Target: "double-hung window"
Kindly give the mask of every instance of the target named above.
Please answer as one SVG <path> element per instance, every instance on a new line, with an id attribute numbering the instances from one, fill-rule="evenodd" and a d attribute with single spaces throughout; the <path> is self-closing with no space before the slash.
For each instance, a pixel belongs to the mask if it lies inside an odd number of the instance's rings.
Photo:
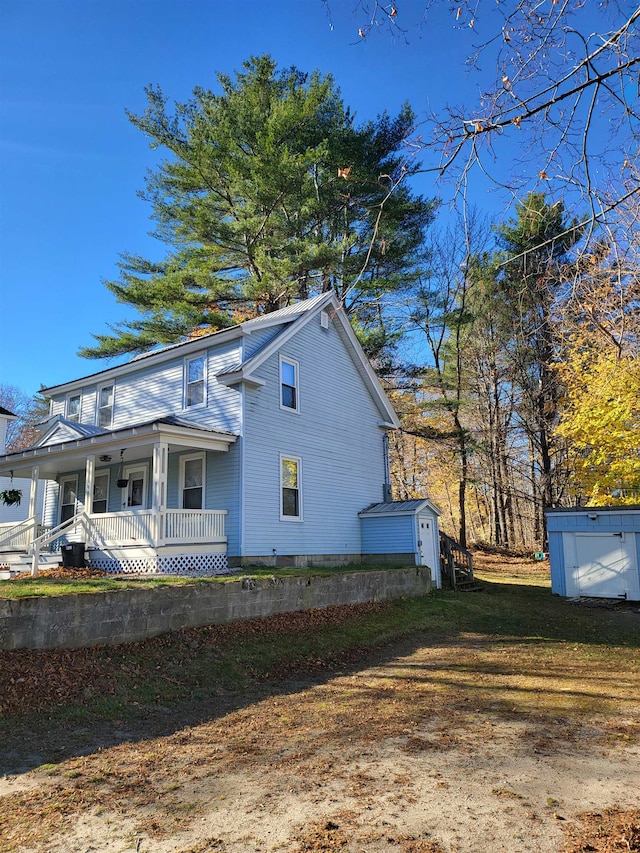
<path id="1" fill-rule="evenodd" d="M 114 385 L 108 385 L 100 387 L 98 397 L 98 426 L 105 428 L 110 428 L 112 424 L 113 418 Z"/>
<path id="2" fill-rule="evenodd" d="M 107 471 L 96 472 L 94 480 L 93 500 L 92 504 L 94 513 L 106 513 L 108 506 L 109 485 L 110 477 L 108 470 Z"/>
<path id="3" fill-rule="evenodd" d="M 302 465 L 300 457 L 280 456 L 281 476 L 281 499 L 280 516 L 281 520 L 294 521 L 302 521 L 301 479 L 302 475 Z"/>
<path id="4" fill-rule="evenodd" d="M 205 465 L 204 454 L 188 456 L 181 457 L 181 504 L 183 509 L 204 509 L 204 471 Z"/>
<path id="5" fill-rule="evenodd" d="M 200 406 L 205 404 L 205 368 L 206 364 L 205 355 L 186 360 L 185 377 L 185 408 Z"/>
<path id="6" fill-rule="evenodd" d="M 66 420 L 74 422 L 79 422 L 80 418 L 80 413 L 81 395 L 77 394 L 69 397 L 67 403 Z"/>
<path id="7" fill-rule="evenodd" d="M 294 359 L 280 358 L 280 383 L 281 393 L 280 404 L 281 408 L 297 412 L 299 411 L 299 377 L 298 364 Z"/>

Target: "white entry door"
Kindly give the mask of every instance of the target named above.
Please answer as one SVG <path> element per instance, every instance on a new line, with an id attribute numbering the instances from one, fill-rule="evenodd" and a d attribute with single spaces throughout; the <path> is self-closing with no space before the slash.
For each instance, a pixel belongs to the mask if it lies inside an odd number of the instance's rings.
<path id="1" fill-rule="evenodd" d="M 634 600 L 639 599 L 638 576 L 635 558 L 635 535 L 631 533 L 612 533 L 584 534 L 576 533 L 575 538 L 575 562 L 573 566 L 574 580 L 579 595 L 610 598 L 625 597 Z"/>
<path id="2" fill-rule="evenodd" d="M 147 506 L 147 487 L 148 469 L 146 465 L 132 465 L 124 467 L 124 478 L 128 480 L 127 486 L 122 490 L 122 506 L 126 509 L 145 509 Z"/>
<path id="3" fill-rule="evenodd" d="M 430 516 L 421 514 L 417 517 L 419 549 L 420 561 L 421 565 L 430 567 L 433 582 L 438 589 L 441 585 L 439 561 L 439 556 L 436 556 L 435 533 L 435 520 Z"/>

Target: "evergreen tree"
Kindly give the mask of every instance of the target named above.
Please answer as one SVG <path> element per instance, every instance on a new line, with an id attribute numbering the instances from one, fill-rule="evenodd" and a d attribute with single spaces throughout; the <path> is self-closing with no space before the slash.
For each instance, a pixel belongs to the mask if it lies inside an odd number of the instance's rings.
<path id="1" fill-rule="evenodd" d="M 555 368 L 560 349 L 554 318 L 555 311 L 565 296 L 570 249 L 580 240 L 582 231 L 574 221 L 566 221 L 564 206 L 561 202 L 549 205 L 543 193 L 532 193 L 516 206 L 516 217 L 499 227 L 497 231 L 507 257 L 498 284 L 512 329 L 509 353 L 513 374 L 512 380 L 520 395 L 518 414 L 530 444 L 532 473 L 537 507 L 537 540 L 544 542 L 544 507 L 561 504 L 566 481 L 564 447 L 553 438 L 559 417 L 562 391 Z"/>
<path id="2" fill-rule="evenodd" d="M 144 198 L 151 203 L 156 236 L 169 247 L 163 261 L 155 262 L 134 254 L 121 255 L 119 280 L 105 283 L 119 300 L 136 308 L 142 317 L 113 327 L 111 335 L 95 335 L 98 345 L 81 350 L 83 356 L 100 357 L 147 350 L 158 343 L 169 343 L 199 331 L 211 331 L 333 288 L 376 349 L 389 341 L 382 331 L 378 306 L 386 294 L 410 286 L 420 272 L 424 231 L 433 216 L 433 203 L 411 193 L 404 180 L 419 168 L 402 151 L 415 117 L 407 104 L 395 119 L 385 114 L 357 128 L 331 77 L 279 69 L 269 56 L 249 59 L 235 79 L 219 74 L 220 94 L 196 87 L 192 100 L 167 111 L 167 100 L 157 86 L 146 89 L 149 106 L 142 115 L 127 114 L 134 125 L 150 138 L 151 147 L 164 149 L 170 155 L 147 178 Z"/>

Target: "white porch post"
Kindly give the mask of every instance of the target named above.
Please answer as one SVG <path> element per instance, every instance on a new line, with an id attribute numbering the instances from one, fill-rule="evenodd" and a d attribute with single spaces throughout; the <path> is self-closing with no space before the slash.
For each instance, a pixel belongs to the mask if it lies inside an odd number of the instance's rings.
<path id="1" fill-rule="evenodd" d="M 95 477 L 95 455 L 87 456 L 86 465 L 85 492 L 84 503 L 84 509 L 86 514 L 89 515 L 93 512 L 93 500 Z"/>
<path id="2" fill-rule="evenodd" d="M 164 442 L 157 442 L 153 448 L 153 472 L 152 495 L 152 506 L 155 529 L 155 546 L 161 545 L 164 540 L 164 525 L 166 505 L 168 454 L 168 444 Z"/>
<path id="3" fill-rule="evenodd" d="M 93 501 L 95 478 L 95 455 L 91 455 L 87 457 L 86 464 L 85 489 L 84 508 L 84 535 L 87 546 L 91 544 L 89 540 L 91 536 L 91 526 L 89 519 L 93 511 Z"/>
<path id="4" fill-rule="evenodd" d="M 36 512 L 37 493 L 39 482 L 39 466 L 35 466 L 32 470 L 32 475 L 30 488 L 29 509 L 28 518 L 35 518 Z"/>
<path id="5" fill-rule="evenodd" d="M 39 550 L 37 546 L 33 544 L 38 535 L 38 522 L 36 518 L 36 510 L 37 494 L 39 479 L 39 465 L 32 468 L 32 475 L 30 488 L 29 507 L 29 517 L 33 523 L 31 530 L 31 544 L 33 548 L 32 558 L 31 575 L 36 576 L 38 572 L 39 556 Z"/>

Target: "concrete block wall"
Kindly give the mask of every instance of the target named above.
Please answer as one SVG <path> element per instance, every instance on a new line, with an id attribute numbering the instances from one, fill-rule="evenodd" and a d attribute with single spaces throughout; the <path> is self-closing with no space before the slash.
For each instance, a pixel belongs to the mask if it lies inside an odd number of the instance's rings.
<path id="1" fill-rule="evenodd" d="M 71 648 L 138 641 L 174 630 L 260 618 L 275 614 L 300 610 L 424 595 L 431 590 L 430 570 L 424 566 L 385 570 L 347 572 L 328 576 L 310 575 L 282 578 L 241 577 L 227 582 L 196 582 L 188 585 L 159 587 L 150 589 L 127 589 L 95 593 L 16 599 L 0 599 L 0 649 L 30 648 L 41 649 L 62 647 Z"/>

